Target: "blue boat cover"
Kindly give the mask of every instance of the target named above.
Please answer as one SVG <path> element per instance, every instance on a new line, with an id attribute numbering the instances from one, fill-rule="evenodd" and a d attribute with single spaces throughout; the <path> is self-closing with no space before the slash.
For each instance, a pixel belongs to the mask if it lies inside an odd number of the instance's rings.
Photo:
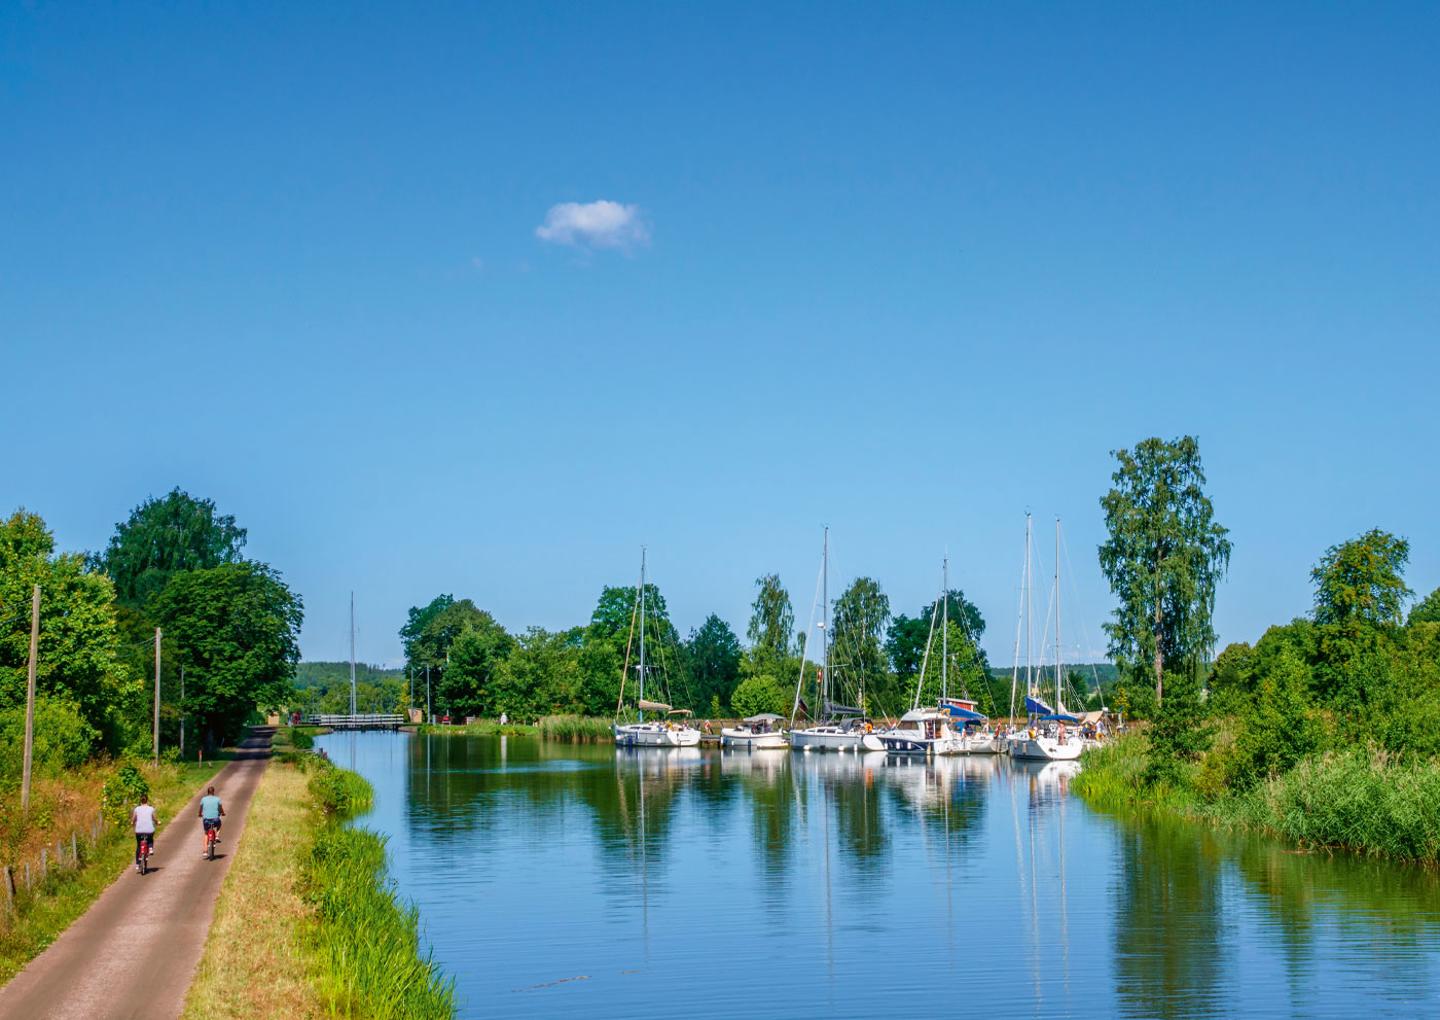
<path id="1" fill-rule="evenodd" d="M 1026 713 L 1029 715 L 1042 715 L 1047 716 L 1056 714 L 1054 709 L 1044 702 L 1028 695 L 1025 700 Z"/>
<path id="2" fill-rule="evenodd" d="M 949 713 L 952 718 L 970 721 L 984 721 L 988 718 L 981 713 L 962 707 L 950 699 L 941 700 L 941 707 Z"/>

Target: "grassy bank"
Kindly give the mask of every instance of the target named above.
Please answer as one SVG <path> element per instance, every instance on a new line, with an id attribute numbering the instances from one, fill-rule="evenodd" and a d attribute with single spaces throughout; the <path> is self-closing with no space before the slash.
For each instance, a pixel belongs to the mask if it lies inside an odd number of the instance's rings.
<path id="1" fill-rule="evenodd" d="M 1292 769 L 1267 779 L 1248 791 L 1207 788 L 1203 763 L 1195 767 L 1191 783 L 1146 785 L 1142 779 L 1148 759 L 1144 735 L 1131 735 L 1105 747 L 1085 752 L 1083 768 L 1071 788 L 1096 808 L 1109 811 L 1171 814 L 1210 824 L 1263 832 L 1305 848 L 1347 851 L 1440 867 L 1440 761 L 1404 762 L 1380 752 L 1356 749 L 1313 755 L 1302 760 Z"/>
<path id="2" fill-rule="evenodd" d="M 439 724 L 420 724 L 414 728 L 416 732 L 423 735 L 454 736 L 478 735 L 483 736 L 539 736 L 539 727 L 535 725 L 515 723 L 500 724 L 497 720 L 479 720 L 468 724 L 443 725 Z"/>
<path id="3" fill-rule="evenodd" d="M 101 809 L 104 785 L 117 771 L 113 764 L 97 763 L 56 776 L 39 779 L 33 784 L 30 814 L 21 816 L 17 795 L 0 800 L 0 842 L 5 862 L 21 871 L 28 860 L 38 881 L 30 891 L 20 889 L 13 916 L 0 911 L 0 984 L 8 980 L 56 939 L 133 860 L 134 842 L 128 827 L 128 805 L 118 804 L 108 814 L 106 825 L 94 845 L 87 842 Z M 199 764 L 135 763 L 135 770 L 146 784 L 163 830 L 196 791 L 226 763 L 222 759 Z M 53 847 L 57 839 L 64 843 L 67 864 L 51 869 L 45 881 L 39 881 L 37 863 L 41 847 Z M 79 866 L 68 863 L 69 839 L 75 832 Z"/>
<path id="4" fill-rule="evenodd" d="M 399 903 L 385 875 L 384 839 L 366 830 L 344 827 L 343 820 L 368 806 L 373 793 L 361 777 L 307 755 L 271 765 L 257 793 L 249 824 L 223 888 L 200 971 L 188 997 L 184 1017 L 193 1020 L 279 1015 L 306 1017 L 449 1018 L 455 1013 L 450 985 L 420 951 L 416 911 Z"/>

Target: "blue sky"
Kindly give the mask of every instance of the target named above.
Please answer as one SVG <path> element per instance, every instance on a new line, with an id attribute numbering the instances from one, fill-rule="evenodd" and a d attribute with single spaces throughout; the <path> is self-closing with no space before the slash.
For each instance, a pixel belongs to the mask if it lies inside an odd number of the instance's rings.
<path id="1" fill-rule="evenodd" d="M 42 512 L 67 548 L 97 548 L 136 502 L 177 485 L 212 498 L 250 529 L 249 553 L 275 564 L 306 600 L 305 656 L 342 656 L 349 591 L 357 591 L 362 659 L 395 662 L 405 608 L 443 591 L 473 598 L 513 629 L 584 622 L 602 585 L 633 580 L 641 543 L 682 630 L 717 611 L 742 632 L 757 574 L 778 570 L 804 619 L 812 597 L 822 523 L 832 526 L 835 583 L 869 573 L 911 614 L 934 595 L 941 556 L 990 621 L 985 643 L 995 662 L 1011 659 L 1024 512 L 1034 510 L 1047 564 L 1050 520 L 1062 515 L 1075 569 L 1067 654 L 1089 656 L 1112 603 L 1095 560 L 1112 450 L 1151 435 L 1199 434 L 1219 520 L 1231 528 L 1235 556 L 1216 608 L 1222 641 L 1248 640 L 1309 607 L 1308 570 L 1326 546 L 1378 525 L 1412 539 L 1411 587 L 1440 586 L 1436 384 L 1440 358 L 1440 105 L 1435 102 L 1436 7 L 1401 5 L 310 4 L 30 5 L 0 10 L 0 328 L 5 384 L 0 505 Z"/>

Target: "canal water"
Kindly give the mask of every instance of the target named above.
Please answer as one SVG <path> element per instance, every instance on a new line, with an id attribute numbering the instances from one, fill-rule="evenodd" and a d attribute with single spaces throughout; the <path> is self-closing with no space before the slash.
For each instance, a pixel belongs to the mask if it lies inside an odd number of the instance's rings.
<path id="1" fill-rule="evenodd" d="M 989 757 L 910 761 L 864 756 L 703 750 L 639 751 L 511 738 L 335 734 L 318 741 L 337 762 L 360 771 L 376 788 L 375 808 L 356 822 L 389 836 L 390 870 L 402 896 L 418 905 L 424 939 L 455 984 L 464 1017 L 840 1017 L 984 1015 L 990 1017 L 1440 1016 L 1440 881 L 1419 869 L 1286 850 L 1269 841 L 1227 838 L 1191 825 L 1130 822 L 1094 812 L 1068 793 L 1073 764 L 1030 765 Z"/>

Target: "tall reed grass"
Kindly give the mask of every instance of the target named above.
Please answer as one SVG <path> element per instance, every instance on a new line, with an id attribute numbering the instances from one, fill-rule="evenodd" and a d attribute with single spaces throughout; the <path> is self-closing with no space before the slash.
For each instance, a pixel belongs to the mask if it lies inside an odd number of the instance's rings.
<path id="1" fill-rule="evenodd" d="M 1173 814 L 1221 826 L 1262 831 L 1304 847 L 1337 849 L 1437 866 L 1440 861 L 1440 761 L 1407 762 L 1362 749 L 1314 755 L 1246 792 L 1220 791 L 1205 797 L 1192 786 L 1147 786 L 1143 781 L 1147 752 L 1144 736 L 1132 735 L 1084 754 L 1082 769 L 1071 789 L 1099 810 Z"/>
<path id="2" fill-rule="evenodd" d="M 612 721 L 604 718 L 574 715 L 554 715 L 542 718 L 539 722 L 538 727 L 542 738 L 550 741 L 572 743 L 607 742 L 613 739 Z"/>
<path id="3" fill-rule="evenodd" d="M 386 876 L 384 838 L 370 831 L 343 826 L 343 818 L 370 805 L 374 792 L 362 777 L 324 761 L 308 783 L 310 791 L 325 820 L 316 826 L 313 843 L 302 858 L 300 884 L 302 899 L 317 911 L 311 944 L 317 956 L 316 987 L 331 1015 L 373 1018 L 377 1020 L 449 1020 L 455 1013 L 453 984 L 420 948 L 417 909 L 401 903 Z"/>

